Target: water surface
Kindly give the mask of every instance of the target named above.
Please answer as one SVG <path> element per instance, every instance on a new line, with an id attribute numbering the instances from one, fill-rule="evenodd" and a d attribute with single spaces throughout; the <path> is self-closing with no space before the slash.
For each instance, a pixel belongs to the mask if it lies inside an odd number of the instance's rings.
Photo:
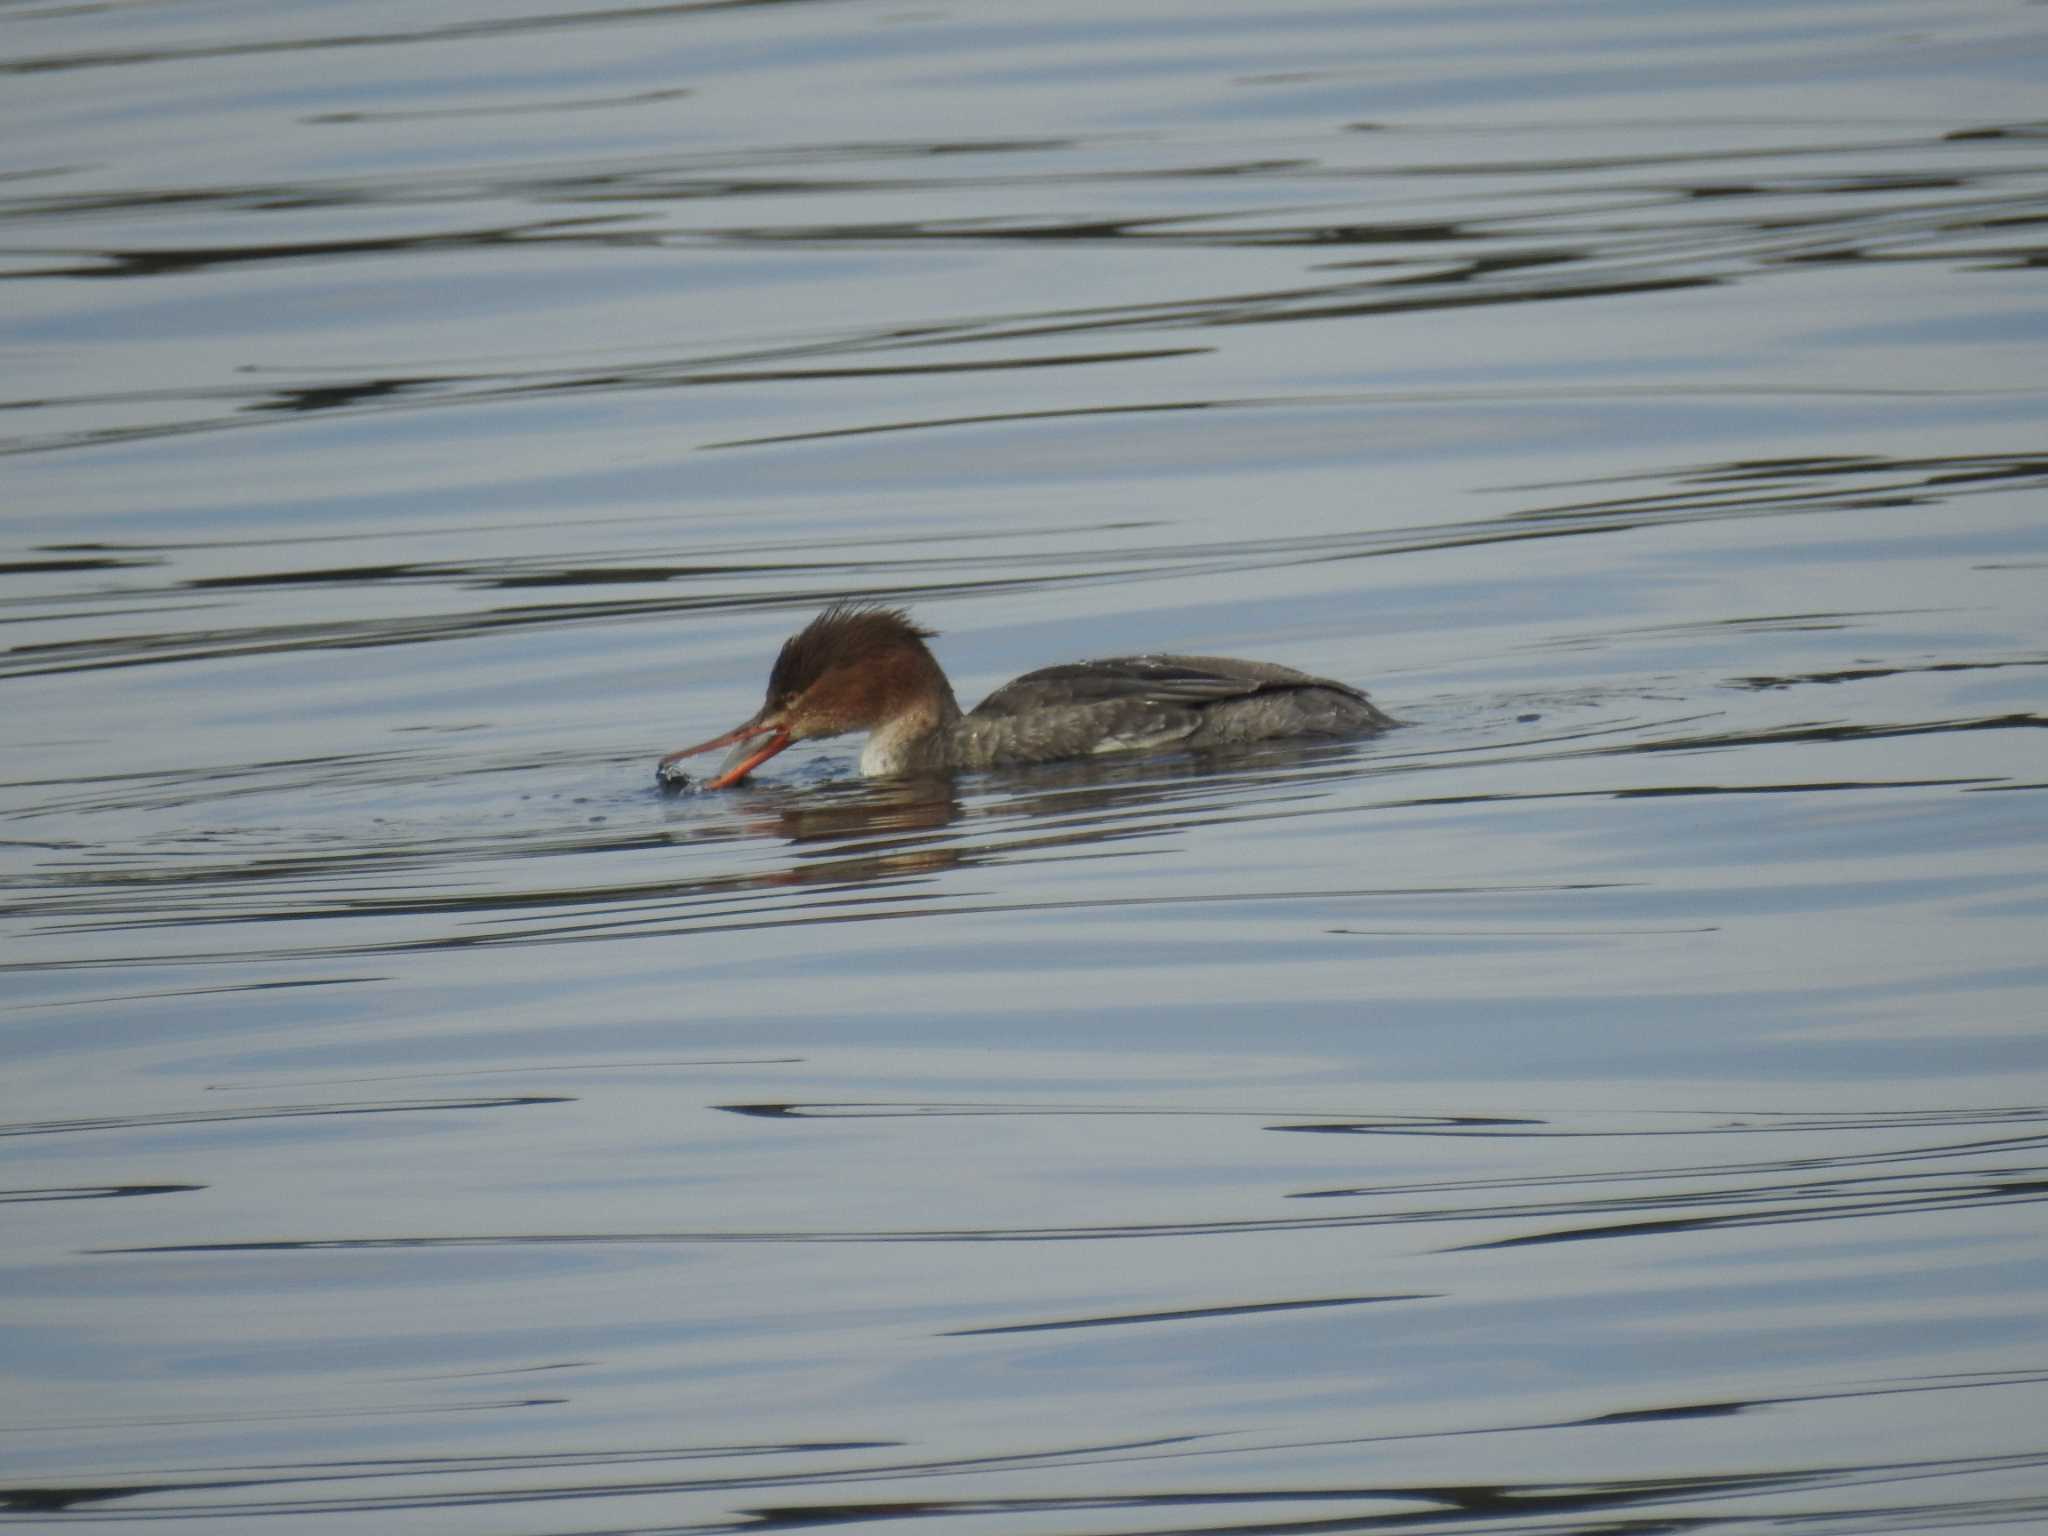
<path id="1" fill-rule="evenodd" d="M 160 1518 L 216 1530 L 686 1532 L 821 1525 L 1002 1531 L 1910 1529 L 2048 1525 L 2048 1271 L 2039 1204 L 2048 1185 L 2048 822 L 2041 810 L 2048 413 L 2043 12 L 2022 4 L 890 4 L 718 2 L 511 12 L 499 5 L 11 6 L 0 42 L 0 394 L 2 1175 L 0 1515 L 24 1531 Z M 729 794 L 662 794 L 653 759 L 751 713 L 779 639 L 839 597 L 911 604 L 967 699 L 1037 664 L 1151 648 L 1259 656 L 1358 682 L 1407 724 L 1379 739 L 862 782 L 853 741 L 803 747 Z"/>

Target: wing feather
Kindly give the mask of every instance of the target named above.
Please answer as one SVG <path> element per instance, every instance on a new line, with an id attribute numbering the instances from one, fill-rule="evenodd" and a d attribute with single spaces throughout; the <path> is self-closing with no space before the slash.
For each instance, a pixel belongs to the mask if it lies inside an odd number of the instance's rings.
<path id="1" fill-rule="evenodd" d="M 1312 687 L 1331 690 L 1364 701 L 1365 695 L 1347 685 L 1275 664 L 1211 657 L 1148 655 L 1060 665 L 1033 671 L 996 690 L 972 712 L 979 719 L 1003 718 L 1053 708 L 1108 704 L 1144 705 L 1168 709 L 1195 709 L 1224 700 L 1243 698 L 1262 692 Z"/>

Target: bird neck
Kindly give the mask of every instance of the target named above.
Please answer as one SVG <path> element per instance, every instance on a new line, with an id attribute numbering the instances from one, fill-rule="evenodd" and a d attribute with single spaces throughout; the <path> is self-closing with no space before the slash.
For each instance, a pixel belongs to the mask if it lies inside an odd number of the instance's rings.
<path id="1" fill-rule="evenodd" d="M 935 662 L 926 657 L 928 667 L 900 706 L 871 728 L 859 762 L 863 775 L 881 776 L 950 766 L 952 737 L 963 716 L 948 680 Z"/>

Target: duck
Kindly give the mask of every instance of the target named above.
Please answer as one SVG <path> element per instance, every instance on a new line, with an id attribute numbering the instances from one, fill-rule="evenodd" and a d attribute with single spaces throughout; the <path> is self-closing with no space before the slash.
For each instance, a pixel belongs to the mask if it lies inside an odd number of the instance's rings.
<path id="1" fill-rule="evenodd" d="M 772 666 L 762 707 L 735 728 L 660 758 L 656 776 L 667 784 L 688 777 L 676 764 L 722 747 L 732 751 L 702 788 L 721 789 L 738 784 L 796 742 L 867 732 L 858 767 L 866 777 L 918 776 L 1171 748 L 1193 749 L 1297 737 L 1360 737 L 1398 724 L 1357 687 L 1274 663 L 1199 655 L 1149 654 L 1059 664 L 1025 673 L 963 713 L 947 676 L 927 644 L 938 632 L 918 625 L 903 608 L 851 600 L 827 607 L 783 644 Z"/>

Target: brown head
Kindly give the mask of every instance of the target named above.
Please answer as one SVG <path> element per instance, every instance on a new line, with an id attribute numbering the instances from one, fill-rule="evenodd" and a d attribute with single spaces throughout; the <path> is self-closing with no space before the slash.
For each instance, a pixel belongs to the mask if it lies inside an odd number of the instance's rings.
<path id="1" fill-rule="evenodd" d="M 914 624 L 903 610 L 869 603 L 837 603 L 825 610 L 783 644 L 772 669 L 763 706 L 751 719 L 726 734 L 665 756 L 660 766 L 721 746 L 736 748 L 705 788 L 723 788 L 740 781 L 761 764 L 797 741 L 872 729 L 939 698 L 951 702 L 950 687 L 924 642 L 936 633 Z"/>

